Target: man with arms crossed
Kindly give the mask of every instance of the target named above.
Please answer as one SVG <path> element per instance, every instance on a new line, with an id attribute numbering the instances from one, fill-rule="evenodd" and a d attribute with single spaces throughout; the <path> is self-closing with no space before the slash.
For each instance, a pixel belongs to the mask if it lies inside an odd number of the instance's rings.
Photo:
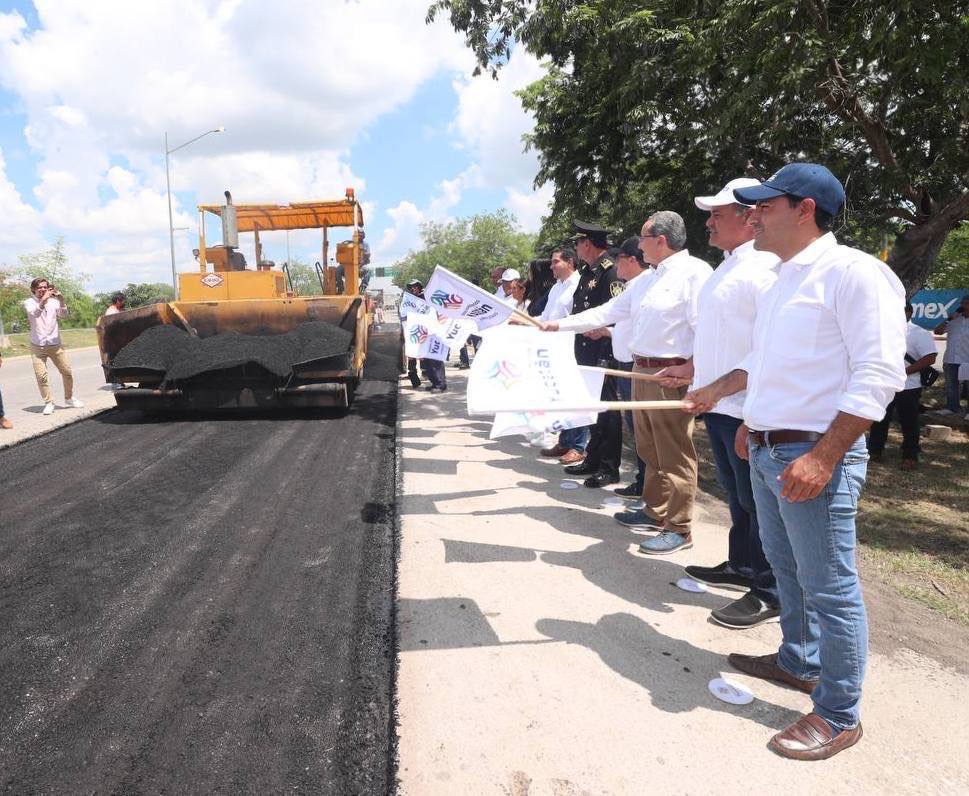
<path id="1" fill-rule="evenodd" d="M 862 735 L 859 708 L 868 644 L 867 621 L 856 564 L 855 515 L 866 472 L 865 430 L 884 415 L 886 405 L 906 381 L 902 365 L 905 349 L 904 288 L 883 262 L 855 249 L 839 245 L 828 229 L 844 204 L 844 188 L 829 170 L 817 164 L 788 164 L 760 186 L 734 191 L 738 202 L 756 205 L 752 218 L 756 248 L 779 255 L 778 279 L 758 303 L 752 352 L 732 371 L 686 396 L 695 413 L 709 411 L 725 397 L 746 388 L 744 423 L 737 431 L 738 454 L 748 453 L 762 543 L 777 580 L 781 606 L 782 643 L 777 653 L 763 656 L 731 654 L 728 662 L 742 672 L 811 693 L 814 710 L 771 738 L 769 748 L 781 756 L 807 760 L 828 758 L 858 742 Z"/>
<path id="2" fill-rule="evenodd" d="M 696 197 L 695 206 L 710 213 L 706 223 L 710 244 L 724 251 L 724 259 L 700 291 L 693 359 L 684 365 L 670 367 L 663 373 L 669 377 L 664 386 L 706 385 L 735 368 L 751 350 L 757 299 L 776 281 L 777 256 L 754 248 L 754 229 L 749 223 L 752 207 L 738 203 L 732 191 L 759 185 L 757 179 L 739 178 L 729 182 L 716 196 Z M 727 627 L 744 629 L 777 619 L 780 614 L 775 579 L 762 549 L 747 460 L 736 455 L 734 443 L 738 427 L 742 424 L 744 393 L 740 392 L 719 401 L 703 418 L 712 450 L 718 480 L 727 493 L 731 522 L 728 540 L 728 560 L 714 567 L 686 566 L 686 572 L 692 579 L 718 586 L 735 586 L 746 590 L 745 596 L 711 612 L 712 620 Z"/>

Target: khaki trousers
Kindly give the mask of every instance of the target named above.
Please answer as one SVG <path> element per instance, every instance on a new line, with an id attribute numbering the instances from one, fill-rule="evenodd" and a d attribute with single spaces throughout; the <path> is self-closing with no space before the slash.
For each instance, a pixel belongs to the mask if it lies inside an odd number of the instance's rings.
<path id="1" fill-rule="evenodd" d="M 647 507 L 664 527 L 682 534 L 689 533 L 697 484 L 697 455 L 692 439 L 694 417 L 679 410 L 663 409 L 650 411 L 634 410 L 634 423 L 637 453 L 646 464 L 643 499 Z M 680 400 L 685 394 L 688 388 L 666 389 L 653 382 L 632 380 L 632 397 L 634 401 L 657 400 Z M 662 368 L 642 368 L 634 366 L 635 373 L 655 373 Z"/>
<path id="2" fill-rule="evenodd" d="M 45 403 L 53 403 L 50 387 L 48 371 L 46 362 L 49 358 L 60 373 L 63 380 L 65 400 L 70 400 L 73 396 L 73 380 L 72 371 L 65 351 L 61 345 L 38 346 L 31 343 L 30 348 L 33 368 L 38 386 L 42 399 Z"/>

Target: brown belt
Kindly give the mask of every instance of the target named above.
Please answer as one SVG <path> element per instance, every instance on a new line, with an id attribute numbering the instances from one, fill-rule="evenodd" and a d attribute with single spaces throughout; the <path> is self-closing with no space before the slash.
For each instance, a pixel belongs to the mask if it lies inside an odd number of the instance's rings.
<path id="1" fill-rule="evenodd" d="M 647 368 L 652 368 L 665 367 L 684 364 L 688 361 L 683 358 L 666 358 L 644 357 L 635 356 L 634 359 L 636 367 Z"/>
<path id="2" fill-rule="evenodd" d="M 758 431 L 752 430 L 749 433 L 749 438 L 756 446 L 769 446 L 783 443 L 806 442 L 812 442 L 820 440 L 823 434 L 817 432 L 781 429 L 783 430 Z"/>

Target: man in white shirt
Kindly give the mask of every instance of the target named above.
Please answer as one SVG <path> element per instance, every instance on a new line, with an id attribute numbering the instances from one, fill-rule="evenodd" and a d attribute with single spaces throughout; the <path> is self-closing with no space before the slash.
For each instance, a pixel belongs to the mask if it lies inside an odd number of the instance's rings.
<path id="1" fill-rule="evenodd" d="M 905 362 L 906 381 L 903 389 L 896 394 L 886 409 L 885 417 L 871 426 L 868 442 L 868 451 L 872 461 L 880 461 L 886 444 L 889 426 L 893 417 L 897 415 L 903 434 L 901 470 L 917 469 L 919 450 L 919 405 L 922 392 L 921 371 L 933 365 L 937 358 L 937 350 L 933 336 L 929 331 L 911 322 L 913 308 L 911 304 L 905 304 L 905 312 L 907 320 Z"/>
<path id="2" fill-rule="evenodd" d="M 490 273 L 490 279 L 495 289 L 494 295 L 503 301 L 507 296 L 502 283 L 502 275 L 506 269 L 502 266 L 495 266 Z"/>
<path id="3" fill-rule="evenodd" d="M 776 280 L 777 255 L 754 249 L 754 230 L 749 221 L 753 208 L 737 202 L 733 190 L 758 186 L 760 181 L 740 177 L 727 183 L 717 195 L 695 198 L 696 207 L 709 213 L 706 225 L 711 245 L 724 250 L 724 259 L 701 289 L 698 302 L 698 316 L 693 359 L 685 365 L 671 367 L 664 371 L 666 386 L 705 385 L 735 368 L 752 349 L 757 300 Z M 688 575 L 695 580 L 717 586 L 734 586 L 746 589 L 745 595 L 711 612 L 711 619 L 729 628 L 745 629 L 778 619 L 780 612 L 775 579 L 762 547 L 747 460 L 737 455 L 734 444 L 737 431 L 742 423 L 744 392 L 725 397 L 703 417 L 710 443 L 718 481 L 726 491 L 731 518 L 727 560 L 714 567 L 692 565 L 685 568 Z"/>
<path id="4" fill-rule="evenodd" d="M 116 314 L 125 310 L 126 299 L 125 294 L 121 292 L 116 292 L 111 297 L 111 304 L 106 309 L 104 313 L 105 316 Z"/>
<path id="5" fill-rule="evenodd" d="M 549 322 L 564 318 L 572 312 L 574 294 L 579 283 L 580 275 L 577 269 L 578 259 L 574 249 L 563 247 L 553 251 L 551 257 L 551 269 L 556 281 L 550 290 L 546 305 L 539 320 Z M 542 457 L 560 458 L 572 449 L 567 436 L 564 440 L 561 434 L 555 446 L 541 450 Z"/>
<path id="6" fill-rule="evenodd" d="M 83 402 L 73 398 L 73 378 L 71 368 L 61 342 L 58 319 L 68 316 L 68 309 L 61 293 L 51 286 L 47 279 L 42 277 L 32 280 L 30 288 L 33 296 L 23 301 L 30 327 L 30 350 L 35 377 L 44 403 L 43 415 L 51 415 L 55 408 L 50 388 L 47 360 L 51 360 L 60 373 L 63 381 L 66 407 L 83 408 Z"/>
<path id="7" fill-rule="evenodd" d="M 690 255 L 686 247 L 686 226 L 681 216 L 671 211 L 658 211 L 643 224 L 640 246 L 646 262 L 657 266 L 649 280 L 637 279 L 618 296 L 605 303 L 555 323 L 543 323 L 544 330 L 586 331 L 630 319 L 634 325 L 630 343 L 636 373 L 654 374 L 672 365 L 684 364 L 693 354 L 694 333 L 697 323 L 697 300 L 700 289 L 713 272 L 709 265 Z M 623 524 L 655 530 L 659 535 L 641 542 L 640 552 L 651 555 L 666 555 L 692 546 L 691 525 L 696 488 L 697 460 L 692 438 L 693 420 L 676 411 L 637 411 L 634 421 L 638 455 L 647 463 L 643 499 L 651 514 L 624 511 L 615 516 Z M 634 380 L 632 400 L 675 400 L 683 397 L 687 388 L 667 388 L 654 381 Z"/>
<path id="8" fill-rule="evenodd" d="M 945 382 L 946 408 L 939 414 L 961 414 L 961 400 L 960 396 L 961 382 L 969 380 L 965 375 L 960 377 L 960 366 L 969 369 L 969 294 L 962 297 L 959 308 L 949 318 L 934 329 L 935 334 L 946 334 L 946 347 L 943 359 L 943 370 Z"/>
<path id="9" fill-rule="evenodd" d="M 828 229 L 846 201 L 842 185 L 828 169 L 817 164 L 788 164 L 760 186 L 734 191 L 738 202 L 757 204 L 752 217 L 756 248 L 779 255 L 778 279 L 758 303 L 752 352 L 734 370 L 686 396 L 694 412 L 710 411 L 721 399 L 745 388 L 744 423 L 737 432 L 738 453 L 747 450 L 762 542 L 778 583 L 783 641 L 777 653 L 764 656 L 730 654 L 729 663 L 745 673 L 811 693 L 815 709 L 773 737 L 768 747 L 781 756 L 804 760 L 825 759 L 855 744 L 862 736 L 859 709 L 869 634 L 855 558 L 857 502 L 866 476 L 865 429 L 884 416 L 885 408 L 904 383 L 904 287 L 884 263 L 858 250 L 839 245 Z"/>

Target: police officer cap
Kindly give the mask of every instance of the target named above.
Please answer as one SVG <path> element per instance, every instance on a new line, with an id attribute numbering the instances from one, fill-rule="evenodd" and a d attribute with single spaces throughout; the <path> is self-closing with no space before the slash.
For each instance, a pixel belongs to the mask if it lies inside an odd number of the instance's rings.
<path id="1" fill-rule="evenodd" d="M 646 263 L 639 245 L 640 240 L 637 236 L 633 236 L 626 239 L 618 249 L 619 256 L 626 256 L 635 258 L 641 266 L 645 266 Z"/>
<path id="2" fill-rule="evenodd" d="M 610 231 L 600 225 L 575 219 L 573 222 L 573 227 L 580 239 L 586 237 L 599 246 L 606 247 Z"/>

